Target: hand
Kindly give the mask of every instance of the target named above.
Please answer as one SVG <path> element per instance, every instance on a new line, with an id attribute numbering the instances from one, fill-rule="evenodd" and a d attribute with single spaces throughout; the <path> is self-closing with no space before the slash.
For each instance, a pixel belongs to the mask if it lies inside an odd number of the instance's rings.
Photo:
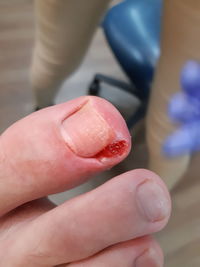
<path id="1" fill-rule="evenodd" d="M 7 267 L 44 267 L 57 266 L 80 267 L 127 267 L 131 266 L 144 267 L 163 267 L 163 257 L 160 247 L 149 235 L 162 229 L 169 219 L 171 206 L 169 194 L 165 186 L 159 177 L 153 173 L 143 169 L 132 171 L 119 175 L 91 192 L 76 197 L 57 207 L 50 202 L 45 196 L 72 188 L 84 182 L 89 176 L 110 168 L 124 159 L 129 153 L 131 146 L 129 133 L 122 117 L 113 106 L 103 99 L 92 97 L 81 97 L 70 102 L 47 108 L 34 113 L 14 124 L 3 133 L 0 139 L 0 256 L 0 266 Z"/>
<path id="2" fill-rule="evenodd" d="M 178 129 L 167 138 L 164 144 L 163 150 L 165 154 L 172 157 L 175 156 L 179 156 L 185 154 L 190 154 L 195 151 L 199 151 L 200 149 L 200 92 L 200 64 L 195 61 L 188 61 L 184 67 L 181 74 L 181 80 L 182 92 L 173 95 L 170 101 L 168 109 L 169 116 L 171 120 L 179 125 Z"/>

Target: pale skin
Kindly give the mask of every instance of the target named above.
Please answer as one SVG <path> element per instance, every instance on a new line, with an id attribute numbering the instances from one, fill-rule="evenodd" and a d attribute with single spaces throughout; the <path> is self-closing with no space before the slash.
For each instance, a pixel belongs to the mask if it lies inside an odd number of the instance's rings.
<path id="1" fill-rule="evenodd" d="M 169 194 L 163 182 L 156 174 L 144 169 L 130 171 L 112 179 L 95 190 L 77 197 L 57 207 L 45 198 L 47 195 L 72 188 L 82 183 L 92 175 L 112 167 L 124 159 L 129 153 L 131 146 L 130 136 L 123 118 L 113 106 L 105 100 L 94 97 L 81 97 L 70 102 L 47 108 L 32 114 L 14 124 L 1 135 L 0 140 L 0 257 L 0 266 L 7 267 L 50 267 L 57 266 L 82 267 L 163 267 L 163 254 L 160 247 L 150 235 L 163 229 L 167 223 L 170 215 L 171 205 Z"/>

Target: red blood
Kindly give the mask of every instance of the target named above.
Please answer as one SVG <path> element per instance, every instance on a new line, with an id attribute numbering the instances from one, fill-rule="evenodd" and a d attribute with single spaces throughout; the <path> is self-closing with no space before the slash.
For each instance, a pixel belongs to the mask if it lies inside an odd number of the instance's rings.
<path id="1" fill-rule="evenodd" d="M 127 142 L 123 140 L 115 142 L 111 144 L 110 144 L 106 147 L 100 152 L 95 156 L 97 157 L 108 157 L 106 158 L 120 156 L 123 154 L 127 147 Z"/>

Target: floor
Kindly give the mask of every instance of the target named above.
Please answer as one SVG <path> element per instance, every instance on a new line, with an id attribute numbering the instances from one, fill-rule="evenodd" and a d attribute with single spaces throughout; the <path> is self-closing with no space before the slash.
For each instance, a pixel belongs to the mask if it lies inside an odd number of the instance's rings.
<path id="1" fill-rule="evenodd" d="M 1 47 L 0 59 L 0 133 L 15 121 L 27 115 L 32 112 L 34 105 L 34 101 L 29 82 L 29 69 L 34 41 L 33 0 L 1 0 L 0 5 L 0 49 Z M 198 163 L 200 159 L 199 154 L 193 157 L 190 168 L 180 184 L 171 192 L 173 201 L 173 214 L 167 228 L 156 236 L 160 241 L 166 256 L 166 267 L 200 267 L 200 184 Z M 116 62 L 106 43 L 100 28 L 97 32 L 83 63 L 74 75 L 71 76 L 63 85 L 55 100 L 56 103 L 64 102 L 80 95 L 84 95 L 89 84 L 94 74 L 98 72 L 108 74 L 123 80 L 127 79 Z M 110 171 L 100 175 L 90 182 L 74 190 L 57 195 L 51 196 L 52 200 L 59 204 L 65 200 L 77 194 L 90 190 L 115 175 L 134 168 L 145 167 L 147 162 L 147 153 L 145 144 L 143 140 L 144 131 L 142 131 L 144 125 L 138 125 L 141 134 L 134 137 L 135 128 L 133 132 L 134 149 L 126 161 Z M 112 101 L 120 110 L 125 117 L 128 117 L 138 103 L 135 99 L 103 84 L 102 96 Z"/>

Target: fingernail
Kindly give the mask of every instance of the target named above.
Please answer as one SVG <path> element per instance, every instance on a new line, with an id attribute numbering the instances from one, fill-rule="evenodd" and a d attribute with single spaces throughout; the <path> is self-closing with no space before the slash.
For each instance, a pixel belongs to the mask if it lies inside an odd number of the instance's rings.
<path id="1" fill-rule="evenodd" d="M 79 156 L 84 157 L 92 157 L 100 152 L 113 141 L 115 135 L 113 130 L 106 121 L 99 113 L 95 108 L 90 101 L 81 108 L 66 119 L 63 122 L 62 126 L 62 130 L 63 136 L 67 144 L 73 152 Z"/>
<path id="2" fill-rule="evenodd" d="M 163 262 L 161 261 L 163 261 L 156 251 L 154 249 L 150 249 L 147 251 L 138 258 L 136 259 L 134 267 L 161 267 L 163 266 Z"/>
<path id="3" fill-rule="evenodd" d="M 137 188 L 136 199 L 138 206 L 139 209 L 143 215 L 144 216 L 145 216 L 147 220 L 151 222 L 160 221 L 164 219 L 169 216 L 170 210 L 170 204 L 169 200 L 166 195 L 166 193 L 161 186 L 156 183 L 152 181 L 147 181 L 142 184 Z"/>

